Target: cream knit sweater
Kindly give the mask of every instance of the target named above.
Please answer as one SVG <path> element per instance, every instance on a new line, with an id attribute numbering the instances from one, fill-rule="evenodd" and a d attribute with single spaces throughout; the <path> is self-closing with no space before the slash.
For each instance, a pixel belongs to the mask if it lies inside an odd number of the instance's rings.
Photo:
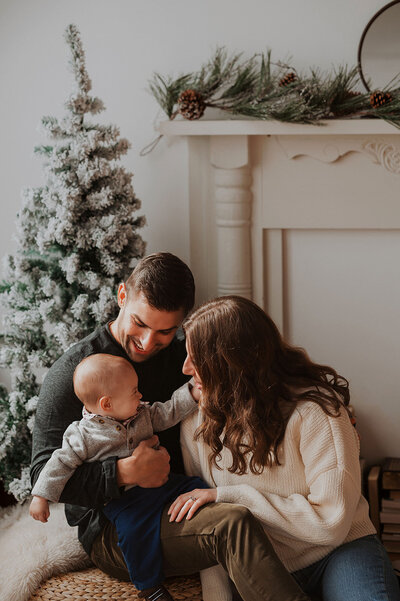
<path id="1" fill-rule="evenodd" d="M 217 502 L 229 502 L 246 506 L 262 523 L 279 557 L 290 572 L 306 567 L 319 560 L 341 544 L 376 532 L 368 516 L 368 503 L 361 494 L 359 458 L 359 442 L 357 434 L 345 410 L 336 418 L 329 416 L 313 401 L 300 401 L 289 420 L 279 457 L 282 465 L 267 468 L 257 476 L 250 472 L 241 476 L 229 472 L 227 468 L 231 466 L 231 454 L 227 449 L 223 449 L 218 465 L 221 469 L 213 468 L 211 474 L 208 465 L 209 448 L 200 441 L 194 441 L 194 433 L 202 419 L 201 411 L 192 414 L 181 425 L 181 443 L 187 474 L 200 476 L 212 487 L 217 487 Z"/>

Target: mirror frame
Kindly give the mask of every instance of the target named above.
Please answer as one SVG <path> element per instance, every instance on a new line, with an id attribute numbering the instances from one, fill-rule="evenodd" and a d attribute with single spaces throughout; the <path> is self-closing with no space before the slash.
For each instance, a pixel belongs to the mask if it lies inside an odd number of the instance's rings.
<path id="1" fill-rule="evenodd" d="M 362 49 L 365 38 L 370 28 L 377 18 L 384 12 L 392 6 L 399 3 L 400 0 L 394 0 L 389 3 L 385 5 L 377 12 L 373 16 L 367 24 L 363 32 L 359 43 L 357 55 L 357 63 L 359 75 L 362 82 L 368 92 L 371 92 L 371 90 L 367 83 L 362 70 L 361 58 L 362 56 Z"/>

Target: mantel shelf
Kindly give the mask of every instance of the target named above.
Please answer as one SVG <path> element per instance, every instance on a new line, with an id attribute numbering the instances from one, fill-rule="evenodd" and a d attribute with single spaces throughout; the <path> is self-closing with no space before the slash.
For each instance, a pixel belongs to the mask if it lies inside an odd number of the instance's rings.
<path id="1" fill-rule="evenodd" d="M 338 120 L 326 121 L 318 125 L 284 123 L 276 121 L 244 120 L 204 120 L 194 121 L 182 120 L 164 121 L 159 124 L 158 131 L 167 136 L 227 136 L 232 135 L 241 136 L 283 136 L 288 135 L 292 136 L 361 135 L 400 135 L 400 129 L 381 119 L 350 119 L 346 120 Z"/>

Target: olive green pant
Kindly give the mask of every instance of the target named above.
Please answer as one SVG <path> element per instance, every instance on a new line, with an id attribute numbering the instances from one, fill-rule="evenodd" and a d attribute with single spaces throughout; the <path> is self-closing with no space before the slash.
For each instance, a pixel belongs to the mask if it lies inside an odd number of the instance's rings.
<path id="1" fill-rule="evenodd" d="M 164 571 L 166 576 L 187 575 L 220 563 L 226 570 L 244 601 L 303 601 L 310 600 L 287 571 L 276 555 L 269 540 L 257 519 L 244 506 L 222 503 L 214 503 L 202 507 L 191 520 L 170 523 L 166 508 L 163 513 L 161 528 L 161 542 L 164 561 Z M 128 582 L 129 576 L 123 556 L 117 541 L 116 531 L 112 524 L 108 524 L 97 538 L 92 548 L 91 559 L 96 566 L 109 575 Z"/>

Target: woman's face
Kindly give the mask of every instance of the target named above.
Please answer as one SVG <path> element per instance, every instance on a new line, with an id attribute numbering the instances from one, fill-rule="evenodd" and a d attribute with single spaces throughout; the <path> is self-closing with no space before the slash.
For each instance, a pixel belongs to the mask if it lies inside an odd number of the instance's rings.
<path id="1" fill-rule="evenodd" d="M 186 346 L 187 356 L 183 366 L 182 370 L 184 374 L 192 376 L 194 378 L 195 386 L 200 390 L 202 390 L 202 383 L 199 375 L 195 367 L 191 358 L 189 342 L 187 339 Z"/>

